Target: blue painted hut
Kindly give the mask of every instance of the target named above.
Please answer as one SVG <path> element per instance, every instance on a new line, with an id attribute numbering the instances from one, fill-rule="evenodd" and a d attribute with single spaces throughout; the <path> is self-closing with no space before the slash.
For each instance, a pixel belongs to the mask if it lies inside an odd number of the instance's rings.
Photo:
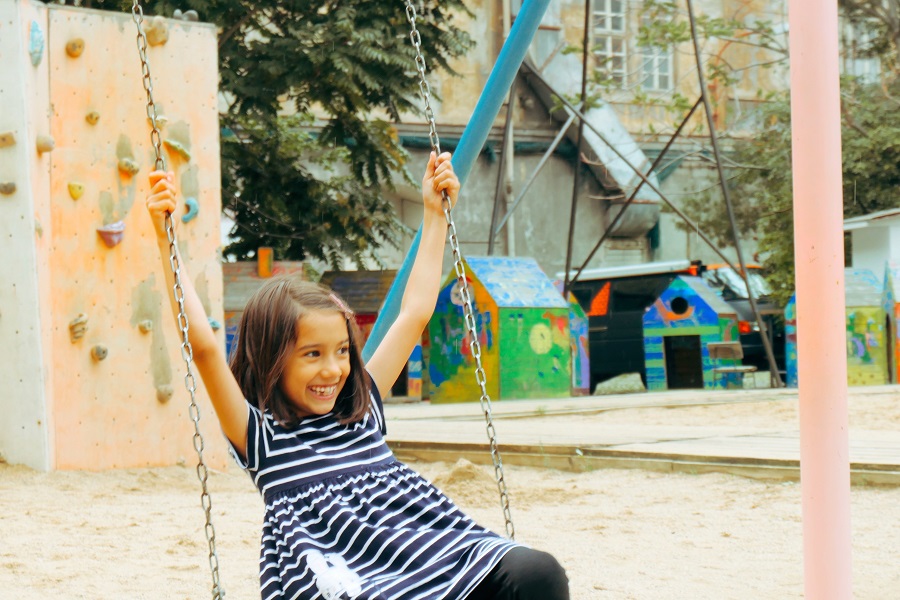
<path id="1" fill-rule="evenodd" d="M 724 373 L 716 377 L 713 368 L 735 365 L 737 360 L 728 361 L 728 365 L 710 359 L 708 345 L 712 343 L 731 342 L 740 343 L 737 314 L 700 277 L 680 276 L 675 278 L 644 314 L 643 325 L 647 386 L 649 390 L 689 388 L 737 387 L 741 381 L 740 373 Z"/>
<path id="2" fill-rule="evenodd" d="M 797 330 L 796 303 L 796 292 L 790 298 L 785 309 L 785 351 L 786 373 L 787 377 L 786 386 L 790 388 L 799 388 L 798 369 Z"/>
<path id="3" fill-rule="evenodd" d="M 534 259 L 518 257 L 467 257 L 464 261 L 481 351 L 481 360 L 486 378 L 486 390 L 492 399 L 569 397 L 571 381 L 569 306 Z M 439 294 L 435 312 L 429 324 L 429 350 L 427 364 L 430 397 L 433 403 L 476 401 L 482 395 L 475 376 L 476 362 L 472 354 L 465 321 L 459 285 L 454 274 L 447 278 Z"/>

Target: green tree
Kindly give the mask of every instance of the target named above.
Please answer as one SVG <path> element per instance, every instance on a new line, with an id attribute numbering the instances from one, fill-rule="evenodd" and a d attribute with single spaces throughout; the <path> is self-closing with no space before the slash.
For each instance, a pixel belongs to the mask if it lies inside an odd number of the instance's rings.
<path id="1" fill-rule="evenodd" d="M 338 268 L 344 256 L 362 263 L 377 258 L 376 250 L 383 244 L 395 244 L 399 228 L 393 209 L 381 191 L 393 187 L 396 174 L 409 179 L 405 166 L 407 157 L 392 126 L 405 113 L 419 113 L 418 82 L 404 3 L 363 0 L 290 0 L 282 3 L 259 0 L 157 0 L 145 3 L 145 14 L 172 15 L 176 9 L 198 11 L 200 19 L 218 25 L 220 91 L 228 106 L 221 114 L 223 203 L 236 217 L 235 241 L 225 252 L 244 259 L 262 245 L 274 246 L 278 259 L 319 258 Z M 470 14 L 461 0 L 419 0 L 417 25 L 429 68 L 452 71 L 447 61 L 463 55 L 474 42 L 458 26 L 459 15 Z M 93 0 L 93 7 L 131 11 L 131 3 L 125 0 Z"/>

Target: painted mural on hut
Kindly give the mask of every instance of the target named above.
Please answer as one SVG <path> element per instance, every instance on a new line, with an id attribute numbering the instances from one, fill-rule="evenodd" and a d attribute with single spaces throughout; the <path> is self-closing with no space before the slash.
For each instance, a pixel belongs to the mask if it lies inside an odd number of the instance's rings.
<path id="1" fill-rule="evenodd" d="M 885 324 L 887 329 L 885 335 L 888 345 L 887 351 L 888 365 L 888 378 L 890 383 L 898 383 L 898 371 L 897 367 L 900 362 L 900 329 L 897 324 L 900 320 L 900 264 L 888 261 L 886 265 L 884 282 L 883 303 L 886 319 Z"/>
<path id="2" fill-rule="evenodd" d="M 867 385 L 881 385 L 888 383 L 888 354 L 885 331 L 886 316 L 883 306 L 883 283 L 868 269 L 847 268 L 845 272 L 847 355 L 848 384 L 852 386 Z"/>
<path id="3" fill-rule="evenodd" d="M 785 310 L 785 355 L 787 379 L 786 384 L 788 388 L 795 388 L 799 387 L 798 372 L 797 333 L 796 298 L 796 293 L 791 295 Z"/>
<path id="4" fill-rule="evenodd" d="M 738 320 L 734 310 L 713 292 L 699 277 L 679 276 L 666 289 L 648 310 L 643 319 L 647 389 L 652 390 L 663 390 L 675 387 L 695 387 L 699 388 L 732 387 L 737 384 L 737 374 L 728 374 L 715 378 L 712 370 L 717 365 L 709 356 L 707 346 L 710 342 L 739 341 Z"/>
<path id="5" fill-rule="evenodd" d="M 568 305 L 533 259 L 504 257 L 469 257 L 466 261 L 467 283 L 474 307 L 474 319 L 481 349 L 481 359 L 488 394 L 495 399 L 569 396 L 570 391 L 571 365 Z M 428 370 L 432 402 L 455 402 L 477 400 L 481 393 L 475 374 L 476 366 L 465 323 L 462 295 L 458 281 L 452 275 L 441 288 L 434 316 L 429 324 L 430 348 Z"/>

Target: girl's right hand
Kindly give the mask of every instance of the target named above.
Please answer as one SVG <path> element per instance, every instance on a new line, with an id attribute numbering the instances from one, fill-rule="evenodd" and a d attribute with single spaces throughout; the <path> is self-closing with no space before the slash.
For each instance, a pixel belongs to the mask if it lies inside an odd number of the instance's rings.
<path id="1" fill-rule="evenodd" d="M 150 194 L 145 202 L 158 238 L 167 238 L 165 223 L 166 214 L 174 214 L 176 207 L 176 191 L 174 181 L 174 173 L 160 170 L 150 172 L 149 179 L 151 188 Z"/>

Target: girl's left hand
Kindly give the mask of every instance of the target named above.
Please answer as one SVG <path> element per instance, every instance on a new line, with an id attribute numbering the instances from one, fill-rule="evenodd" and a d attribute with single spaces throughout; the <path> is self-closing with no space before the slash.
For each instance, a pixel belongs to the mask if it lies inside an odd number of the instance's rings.
<path id="1" fill-rule="evenodd" d="M 423 200 L 426 212 L 430 211 L 443 212 L 442 192 L 446 191 L 450 201 L 451 207 L 455 206 L 460 188 L 460 183 L 453 169 L 450 152 L 445 152 L 438 156 L 431 152 L 423 181 Z"/>

